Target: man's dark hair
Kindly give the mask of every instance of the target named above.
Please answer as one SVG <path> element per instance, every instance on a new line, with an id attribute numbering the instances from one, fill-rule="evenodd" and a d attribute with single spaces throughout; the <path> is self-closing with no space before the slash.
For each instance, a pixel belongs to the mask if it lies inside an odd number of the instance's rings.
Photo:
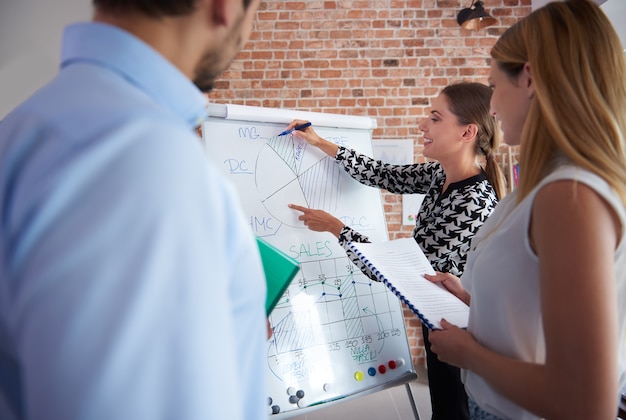
<path id="1" fill-rule="evenodd" d="M 191 13 L 196 7 L 197 0 L 93 0 L 94 6 L 103 10 L 114 13 L 121 13 L 136 10 L 156 18 L 168 16 L 181 16 Z M 242 0 L 246 9 L 249 5 L 251 0 Z"/>
<path id="2" fill-rule="evenodd" d="M 95 7 L 111 13 L 120 13 L 132 11 L 139 11 L 153 17 L 176 16 L 180 16 L 185 15 L 193 11 L 197 0 L 92 0 Z"/>

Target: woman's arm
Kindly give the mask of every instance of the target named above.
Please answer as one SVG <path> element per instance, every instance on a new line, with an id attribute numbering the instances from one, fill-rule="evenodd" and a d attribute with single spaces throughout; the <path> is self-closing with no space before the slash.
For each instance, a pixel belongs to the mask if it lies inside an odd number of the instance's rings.
<path id="1" fill-rule="evenodd" d="M 306 141 L 313 146 L 317 147 L 329 156 L 334 158 L 337 154 L 338 146 L 335 144 L 319 136 L 313 128 L 314 127 L 310 126 L 302 130 L 297 130 L 293 131 L 293 135 L 302 138 Z M 308 122 L 304 120 L 294 120 L 287 126 L 287 130 L 291 129 L 297 126 Z"/>
<path id="2" fill-rule="evenodd" d="M 351 249 L 347 246 L 349 242 L 369 242 L 369 238 L 350 228 L 344 225 L 341 220 L 322 210 L 313 209 L 289 203 L 289 207 L 302 213 L 299 217 L 310 230 L 321 232 L 329 232 L 338 238 L 340 244 L 345 250 L 347 255 L 353 264 L 357 266 L 367 277 L 374 281 L 379 282 L 377 278 L 372 272 Z"/>
<path id="3" fill-rule="evenodd" d="M 292 131 L 293 136 L 304 139 L 307 143 L 318 148 L 331 157 L 335 159 L 350 176 L 362 184 L 387 190 L 394 193 L 426 193 L 431 186 L 434 176 L 443 177 L 443 171 L 438 164 L 422 164 L 400 165 L 388 164 L 352 150 L 342 147 L 319 136 L 311 126 L 301 130 Z M 307 122 L 303 120 L 294 120 L 286 128 L 290 129 Z"/>
<path id="4" fill-rule="evenodd" d="M 618 390 L 617 341 L 617 307 L 614 271 L 614 254 L 622 228 L 613 209 L 587 185 L 570 181 L 561 181 L 549 184 L 540 191 L 535 198 L 530 233 L 531 244 L 539 258 L 543 323 L 546 342 L 546 363 L 541 376 L 543 396 L 539 389 L 527 396 L 529 406 L 537 407 L 537 411 L 550 418 L 567 413 L 567 418 L 615 419 Z"/>
<path id="5" fill-rule="evenodd" d="M 480 345 L 468 332 L 446 323 L 443 330 L 430 334 L 432 348 L 442 360 L 477 373 L 499 392 L 521 406 L 543 417 L 554 419 L 615 419 L 618 392 L 617 363 L 617 308 L 613 257 L 621 228 L 611 207 L 591 189 L 583 184 L 570 181 L 561 181 L 549 184 L 540 191 L 535 198 L 529 234 L 532 246 L 538 256 L 541 288 L 541 303 L 546 344 L 546 361 L 544 365 L 526 363 L 500 355 Z"/>
<path id="6" fill-rule="evenodd" d="M 329 232 L 338 238 L 345 224 L 341 220 L 322 210 L 309 208 L 293 204 L 288 204 L 289 208 L 296 210 L 302 213 L 298 217 L 310 230 L 320 232 Z"/>
<path id="7" fill-rule="evenodd" d="M 434 283 L 439 283 L 447 290 L 469 306 L 470 305 L 471 297 L 467 290 L 463 288 L 459 278 L 450 273 L 444 273 L 438 272 L 434 275 L 425 274 L 424 277 L 428 280 Z"/>

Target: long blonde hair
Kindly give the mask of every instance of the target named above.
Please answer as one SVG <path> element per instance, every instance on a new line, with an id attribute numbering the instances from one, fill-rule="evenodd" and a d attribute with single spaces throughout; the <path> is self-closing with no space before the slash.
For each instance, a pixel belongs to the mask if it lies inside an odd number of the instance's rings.
<path id="1" fill-rule="evenodd" d="M 531 76 L 534 86 L 534 94 L 521 136 L 519 195 L 520 201 L 538 184 L 558 154 L 566 155 L 573 163 L 598 175 L 613 187 L 626 205 L 626 149 L 624 136 L 626 132 L 626 65 L 623 49 L 617 34 L 603 11 L 595 4 L 587 0 L 569 0 L 562 2 L 553 2 L 535 11 L 507 30 L 496 43 L 491 52 L 499 68 L 515 83 L 525 63 L 529 63 Z"/>

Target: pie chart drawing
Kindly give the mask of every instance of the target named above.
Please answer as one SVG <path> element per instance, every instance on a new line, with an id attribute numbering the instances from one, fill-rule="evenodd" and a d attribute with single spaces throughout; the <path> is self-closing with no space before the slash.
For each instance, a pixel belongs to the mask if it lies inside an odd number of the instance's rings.
<path id="1" fill-rule="evenodd" d="M 340 183 L 343 170 L 328 156 L 316 148 L 310 147 L 306 141 L 290 135 L 272 137 L 263 147 L 257 157 L 255 175 L 255 183 L 259 199 L 267 211 L 279 221 L 289 226 L 300 228 L 306 228 L 298 218 L 301 213 L 288 207 L 290 203 L 296 204 L 315 209 L 320 209 L 332 214 L 337 210 L 340 194 Z"/>

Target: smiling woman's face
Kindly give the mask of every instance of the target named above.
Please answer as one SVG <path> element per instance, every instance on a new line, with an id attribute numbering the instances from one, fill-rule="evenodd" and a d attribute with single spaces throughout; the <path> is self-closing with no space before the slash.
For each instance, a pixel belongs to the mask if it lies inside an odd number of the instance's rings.
<path id="1" fill-rule="evenodd" d="M 461 146 L 461 141 L 463 134 L 467 129 L 467 125 L 460 125 L 457 116 L 451 112 L 449 105 L 449 100 L 445 94 L 441 94 L 433 100 L 429 116 L 421 120 L 419 124 L 419 128 L 423 133 L 424 144 L 423 155 L 428 158 L 435 159 L 440 161 L 451 154 L 456 154 Z"/>

